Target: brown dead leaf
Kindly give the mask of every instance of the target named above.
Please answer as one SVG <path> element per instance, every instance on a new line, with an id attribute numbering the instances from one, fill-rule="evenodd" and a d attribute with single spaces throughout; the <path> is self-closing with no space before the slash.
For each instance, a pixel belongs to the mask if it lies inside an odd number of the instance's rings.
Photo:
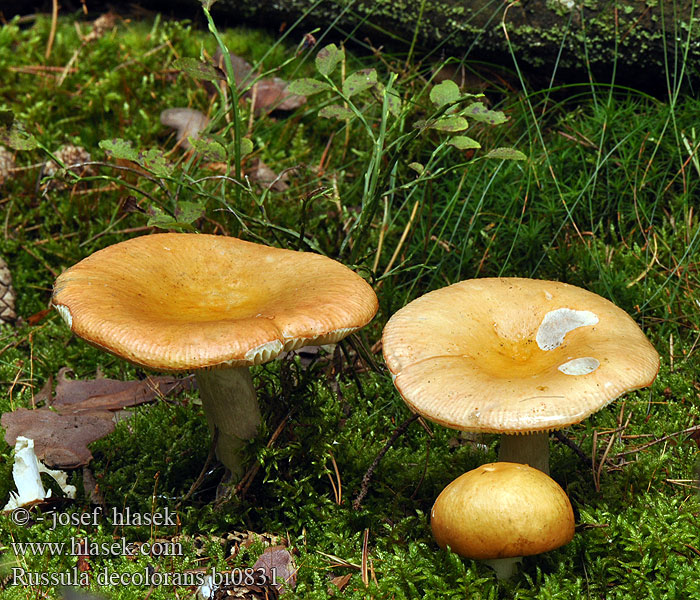
<path id="1" fill-rule="evenodd" d="M 331 579 L 331 583 L 337 587 L 339 591 L 343 591 L 343 590 L 348 584 L 351 578 L 352 574 L 351 573 L 341 576 L 336 576 Z"/>
<path id="2" fill-rule="evenodd" d="M 166 376 L 154 377 L 149 377 L 143 380 L 137 380 L 125 381 L 101 378 L 90 380 L 71 380 L 66 377 L 67 369 L 59 370 L 55 396 L 52 403 L 52 407 L 65 414 L 73 414 L 99 410 L 114 411 L 152 401 L 158 397 L 165 396 L 171 393 L 178 388 L 185 389 L 191 386 L 192 377 L 184 378 L 178 378 Z"/>
<path id="3" fill-rule="evenodd" d="M 41 322 L 49 313 L 53 312 L 53 308 L 47 308 L 36 313 L 27 318 L 27 322 L 30 326 L 34 326 Z"/>
<path id="4" fill-rule="evenodd" d="M 255 76 L 252 65 L 237 55 L 230 53 L 235 82 L 238 89 L 244 89 L 251 86 L 240 96 L 245 99 L 254 98 L 254 104 L 253 109 L 256 115 L 267 113 L 277 110 L 289 111 L 297 108 L 306 102 L 305 96 L 290 93 L 288 89 L 288 82 L 278 77 L 263 78 L 250 86 Z M 222 52 L 218 49 L 213 58 L 215 65 L 221 72 L 221 78 L 225 79 L 225 67 Z M 211 94 L 215 92 L 213 86 L 207 86 Z"/>
<path id="5" fill-rule="evenodd" d="M 255 573 L 258 569 L 262 569 L 266 577 L 270 580 L 274 579 L 276 581 L 275 586 L 281 593 L 287 587 L 293 590 L 296 585 L 296 568 L 292 555 L 282 546 L 272 546 L 265 549 L 263 553 L 256 562 L 253 567 Z"/>
<path id="6" fill-rule="evenodd" d="M 256 115 L 269 112 L 276 110 L 282 110 L 286 111 L 293 110 L 303 105 L 306 101 L 306 97 L 301 95 L 293 94 L 288 90 L 288 82 L 278 77 L 262 79 L 254 84 L 251 90 L 244 95 L 244 97 L 250 97 L 254 99 L 253 109 Z"/>
<path id="7" fill-rule="evenodd" d="M 690 438 L 695 442 L 699 449 L 700 449 L 700 430 L 696 430 L 690 434 Z"/>
<path id="8" fill-rule="evenodd" d="M 253 68 L 246 60 L 231 52 L 229 52 L 234 73 L 234 77 L 237 87 L 240 88 L 248 84 L 252 80 Z M 218 47 L 213 57 L 215 65 L 221 72 L 221 78 L 225 80 L 226 65 L 225 67 L 223 54 Z"/>
<path id="9" fill-rule="evenodd" d="M 111 433 L 115 426 L 112 412 L 154 400 L 158 397 L 191 385 L 191 378 L 155 377 L 140 381 L 121 381 L 108 379 L 82 380 L 70 380 L 66 378 L 66 368 L 59 372 L 55 396 L 50 407 L 33 410 L 22 408 L 3 414 L 0 422 L 5 429 L 5 441 L 13 447 L 18 436 L 24 436 L 34 440 L 36 456 L 51 468 L 75 468 L 88 464 L 93 457 L 86 445 Z"/>
<path id="10" fill-rule="evenodd" d="M 160 115 L 160 120 L 162 124 L 177 130 L 177 135 L 178 145 L 185 150 L 189 150 L 192 146 L 187 138 L 199 139 L 201 131 L 205 129 L 209 121 L 208 117 L 198 110 L 182 107 L 177 107 L 163 110 Z"/>
<path id="11" fill-rule="evenodd" d="M 108 31 L 112 30 L 115 26 L 119 16 L 111 10 L 108 12 L 103 14 L 92 23 L 92 29 L 83 39 L 84 42 L 90 42 L 99 39 Z"/>
<path id="12" fill-rule="evenodd" d="M 251 163 L 251 166 L 246 168 L 245 173 L 248 178 L 255 183 L 259 183 L 262 187 L 281 192 L 289 188 L 287 182 L 289 178 L 286 172 L 280 176 L 273 170 L 265 164 L 262 160 L 257 159 Z"/>
<path id="13" fill-rule="evenodd" d="M 5 430 L 5 441 L 13 447 L 19 435 L 35 440 L 35 452 L 38 458 L 51 468 L 75 468 L 87 464 L 93 457 L 87 446 L 88 444 L 107 435 L 113 431 L 115 425 L 110 412 L 106 411 L 93 412 L 81 415 L 63 415 L 46 408 L 34 410 L 20 408 L 12 412 L 4 413 L 0 421 Z"/>

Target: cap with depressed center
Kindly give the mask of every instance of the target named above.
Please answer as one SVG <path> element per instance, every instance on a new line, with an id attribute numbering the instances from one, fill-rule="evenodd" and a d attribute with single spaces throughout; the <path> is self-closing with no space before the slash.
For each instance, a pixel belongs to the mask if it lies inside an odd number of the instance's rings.
<path id="1" fill-rule="evenodd" d="M 547 552 L 568 543 L 573 538 L 575 525 L 572 507 L 563 489 L 545 473 L 527 465 L 504 462 L 483 465 L 462 475 L 447 486 L 438 497 L 431 511 L 431 527 L 437 544 L 467 558 L 489 561 L 500 579 L 511 576 L 521 557 Z"/>
<path id="2" fill-rule="evenodd" d="M 93 344 L 141 366 L 167 371 L 196 370 L 204 409 L 210 425 L 219 428 L 218 456 L 234 472 L 240 467 L 235 456 L 238 447 L 255 433 L 260 422 L 260 414 L 248 367 L 271 360 L 281 353 L 307 345 L 333 343 L 369 322 L 377 310 L 377 299 L 371 287 L 350 269 L 324 256 L 269 247 L 229 237 L 198 234 L 167 233 L 139 237 L 102 249 L 61 274 L 55 284 L 52 302 L 74 333 Z"/>
<path id="3" fill-rule="evenodd" d="M 635 322 L 620 308 L 594 293 L 564 283 L 517 278 L 487 278 L 463 281 L 429 293 L 410 303 L 391 317 L 382 335 L 384 356 L 399 393 L 413 410 L 436 423 L 459 430 L 509 434 L 502 437 L 500 459 L 531 464 L 549 473 L 547 431 L 577 423 L 626 392 L 652 384 L 659 367 L 659 356 Z"/>

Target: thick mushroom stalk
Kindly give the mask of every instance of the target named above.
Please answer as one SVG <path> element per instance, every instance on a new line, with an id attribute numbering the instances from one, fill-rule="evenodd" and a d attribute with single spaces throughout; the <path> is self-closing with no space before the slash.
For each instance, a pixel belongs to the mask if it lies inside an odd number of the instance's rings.
<path id="1" fill-rule="evenodd" d="M 526 464 L 538 469 L 548 475 L 550 474 L 549 461 L 549 436 L 548 432 L 537 432 L 533 433 L 520 435 L 500 435 L 499 457 L 499 461 Z"/>
<path id="2" fill-rule="evenodd" d="M 210 429 L 218 431 L 217 456 L 238 477 L 242 472 L 240 449 L 247 439 L 254 437 L 262 419 L 248 367 L 271 361 L 283 352 L 309 345 L 334 343 L 368 323 L 377 311 L 377 298 L 369 284 L 341 263 L 317 254 L 269 247 L 223 236 L 167 233 L 137 237 L 101 250 L 63 272 L 56 280 L 52 302 L 73 332 L 90 343 L 138 365 L 159 371 L 196 371 L 204 410 Z"/>
<path id="3" fill-rule="evenodd" d="M 231 472 L 234 480 L 243 475 L 243 465 L 241 461 L 241 449 L 244 444 L 255 436 L 262 421 L 261 414 L 250 372 L 248 367 L 224 367 L 222 368 L 204 369 L 197 371 L 196 376 L 204 412 L 211 432 L 218 431 L 216 450 L 217 457 Z"/>
<path id="4" fill-rule="evenodd" d="M 517 571 L 522 561 L 522 557 L 512 557 L 508 558 L 488 559 L 483 561 L 494 570 L 498 580 L 506 580 L 511 578 Z"/>

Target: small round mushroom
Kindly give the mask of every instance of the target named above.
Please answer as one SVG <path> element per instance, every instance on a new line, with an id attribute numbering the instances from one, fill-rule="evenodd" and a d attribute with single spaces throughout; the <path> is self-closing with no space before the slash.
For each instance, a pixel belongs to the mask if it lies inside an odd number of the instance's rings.
<path id="1" fill-rule="evenodd" d="M 62 273 L 55 282 L 52 303 L 75 334 L 95 345 L 140 366 L 163 371 L 195 370 L 204 410 L 211 429 L 218 428 L 217 455 L 235 476 L 241 473 L 239 450 L 244 441 L 253 437 L 262 419 L 248 367 L 270 361 L 281 353 L 305 346 L 334 343 L 371 321 L 377 309 L 376 294 L 360 276 L 338 262 L 318 254 L 273 248 L 229 237 L 198 234 L 165 233 L 134 238 L 100 250 Z"/>
<path id="2" fill-rule="evenodd" d="M 448 547 L 461 556 L 477 560 L 485 560 L 495 571 L 499 579 L 509 578 L 515 571 L 522 557 L 547 552 L 570 542 L 574 534 L 574 517 L 572 507 L 564 491 L 556 482 L 539 470 L 523 464 L 504 462 L 483 465 L 462 475 L 447 486 L 438 497 L 431 511 L 431 526 L 435 540 L 444 549 Z"/>
<path id="3" fill-rule="evenodd" d="M 411 302 L 391 317 L 382 336 L 384 356 L 398 391 L 412 410 L 437 423 L 459 430 L 502 434 L 499 460 L 525 463 L 549 473 L 548 432 L 580 422 L 624 393 L 652 384 L 660 367 L 658 354 L 634 321 L 623 310 L 594 293 L 564 283 L 520 278 L 488 278 L 463 281 L 432 292 Z"/>

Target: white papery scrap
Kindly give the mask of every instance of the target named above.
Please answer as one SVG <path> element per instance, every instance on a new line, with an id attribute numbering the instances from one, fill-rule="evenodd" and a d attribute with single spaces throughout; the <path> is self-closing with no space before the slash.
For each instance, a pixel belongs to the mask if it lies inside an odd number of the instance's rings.
<path id="1" fill-rule="evenodd" d="M 75 498 L 77 488 L 67 484 L 67 474 L 62 471 L 50 469 L 37 459 L 34 449 L 34 440 L 18 435 L 15 445 L 15 459 L 13 467 L 13 477 L 18 492 L 10 492 L 10 498 L 3 510 L 7 511 L 39 501 L 43 500 L 51 496 L 51 490 L 45 491 L 39 473 L 47 473 L 57 482 L 68 498 Z"/>

